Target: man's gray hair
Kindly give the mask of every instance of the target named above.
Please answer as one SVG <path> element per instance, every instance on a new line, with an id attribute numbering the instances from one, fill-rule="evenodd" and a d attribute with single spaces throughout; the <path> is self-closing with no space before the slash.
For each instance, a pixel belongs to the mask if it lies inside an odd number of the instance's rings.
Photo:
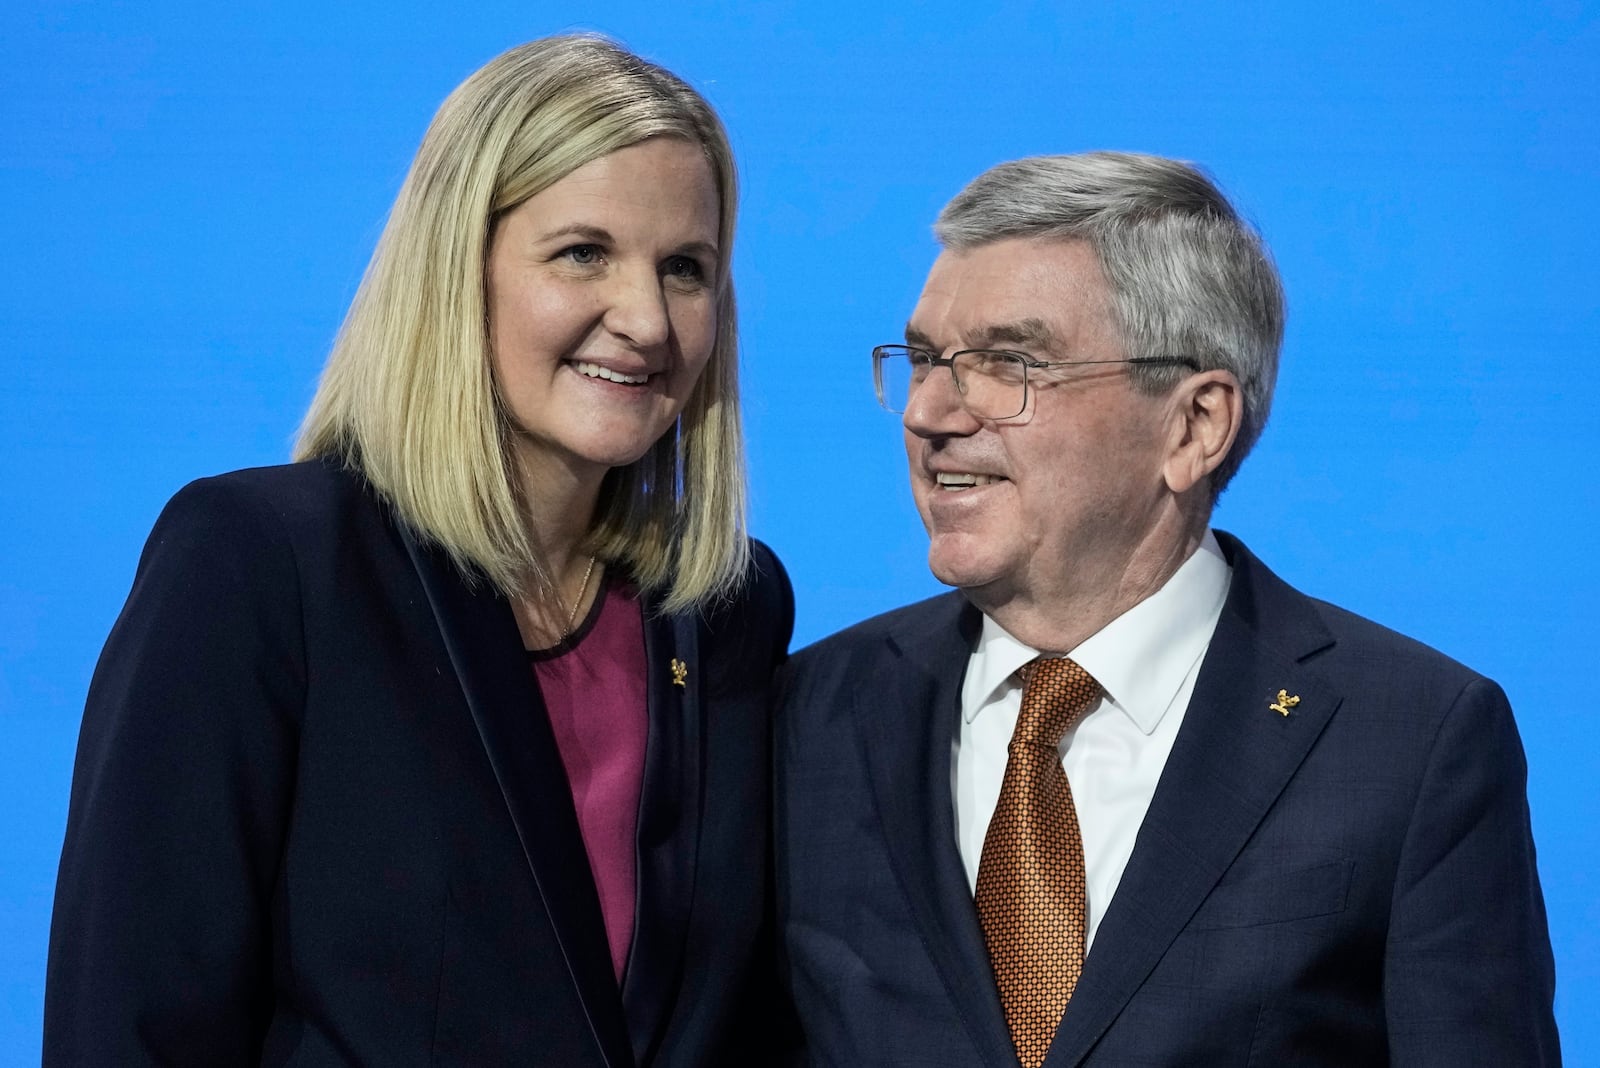
<path id="1" fill-rule="evenodd" d="M 1183 356 L 1205 369 L 1226 369 L 1243 385 L 1243 423 L 1231 451 L 1212 476 L 1212 499 L 1222 491 L 1258 438 L 1269 414 L 1284 326 L 1284 301 L 1280 280 L 1258 233 L 1243 219 L 1206 175 L 1190 163 L 1149 155 L 1117 152 L 1035 157 L 998 164 L 974 180 L 944 207 L 933 229 L 942 245 L 957 252 L 1007 238 L 1083 239 L 1094 249 L 1112 294 L 1113 312 L 1129 356 Z M 1132 365 L 1129 373 L 1136 387 L 1148 393 L 1162 393 L 1182 379 L 1184 369 L 1167 365 Z"/>

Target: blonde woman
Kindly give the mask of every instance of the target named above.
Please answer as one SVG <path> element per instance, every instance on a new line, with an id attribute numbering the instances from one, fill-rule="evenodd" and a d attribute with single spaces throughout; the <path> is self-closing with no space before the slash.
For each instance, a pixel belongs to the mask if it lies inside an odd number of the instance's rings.
<path id="1" fill-rule="evenodd" d="M 94 677 L 85 712 L 52 928 L 45 1020 L 46 1063 L 695 1065 L 760 1060 L 737 1043 L 761 1019 L 749 1010 L 765 896 L 768 682 L 791 634 L 792 592 L 774 556 L 745 537 L 731 256 L 736 179 L 726 135 L 709 105 L 679 78 L 597 37 L 565 37 L 532 42 L 496 58 L 451 94 L 430 126 L 330 358 L 291 466 L 236 472 L 187 486 L 162 513 Z"/>

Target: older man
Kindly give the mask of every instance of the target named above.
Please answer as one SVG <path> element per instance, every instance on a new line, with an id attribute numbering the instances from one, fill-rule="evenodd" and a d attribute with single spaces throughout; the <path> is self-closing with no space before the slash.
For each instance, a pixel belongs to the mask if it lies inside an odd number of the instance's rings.
<path id="1" fill-rule="evenodd" d="M 1261 431 L 1270 403 L 1282 330 L 1281 286 L 1258 238 L 1205 176 L 1186 164 L 1148 156 L 1098 153 L 1014 161 L 985 172 L 945 208 L 935 228 L 943 247 L 900 344 L 873 351 L 880 400 L 903 417 L 913 495 L 930 537 L 930 568 L 958 591 L 872 619 L 803 651 L 790 663 L 779 727 L 778 890 L 786 969 L 811 1063 L 833 1065 L 1544 1065 L 1560 1060 L 1552 1015 L 1553 968 L 1525 801 L 1525 765 L 1509 706 L 1497 685 L 1427 647 L 1289 588 L 1237 540 L 1208 528 L 1213 503 Z"/>

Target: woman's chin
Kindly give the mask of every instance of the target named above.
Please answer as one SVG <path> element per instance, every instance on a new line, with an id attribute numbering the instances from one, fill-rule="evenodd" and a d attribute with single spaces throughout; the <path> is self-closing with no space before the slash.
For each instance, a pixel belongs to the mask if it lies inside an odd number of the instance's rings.
<path id="1" fill-rule="evenodd" d="M 637 432 L 628 434 L 586 435 L 565 441 L 542 439 L 527 435 L 519 438 L 518 451 L 524 463 L 533 465 L 556 464 L 575 469 L 592 468 L 603 474 L 606 470 L 629 466 L 645 456 L 664 433 Z"/>

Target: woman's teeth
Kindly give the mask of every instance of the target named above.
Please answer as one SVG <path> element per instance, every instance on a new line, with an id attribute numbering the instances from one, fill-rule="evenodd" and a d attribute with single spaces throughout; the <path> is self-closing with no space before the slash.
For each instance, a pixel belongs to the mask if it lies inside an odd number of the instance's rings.
<path id="1" fill-rule="evenodd" d="M 574 365 L 578 372 L 586 376 L 631 385 L 643 384 L 649 379 L 649 374 L 629 375 L 591 363 L 575 360 Z"/>

